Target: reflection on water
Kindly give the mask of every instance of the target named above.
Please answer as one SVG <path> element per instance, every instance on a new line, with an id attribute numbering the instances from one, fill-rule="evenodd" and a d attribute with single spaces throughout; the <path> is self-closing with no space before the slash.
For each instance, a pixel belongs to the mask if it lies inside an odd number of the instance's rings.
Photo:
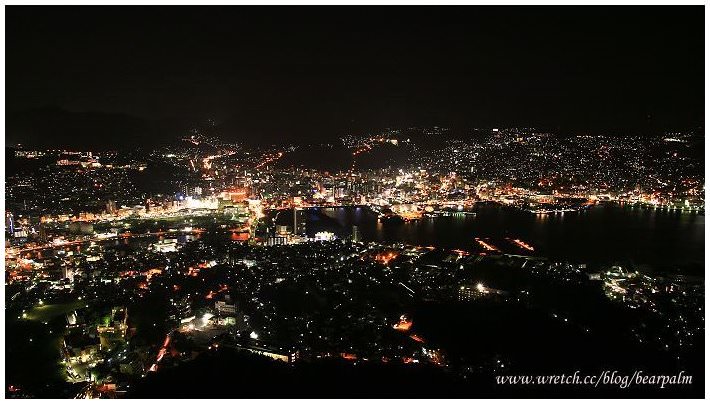
<path id="1" fill-rule="evenodd" d="M 307 221 L 307 232 L 311 235 L 324 230 L 332 231 L 340 237 L 350 237 L 353 225 L 358 225 L 364 241 L 402 242 L 420 245 L 431 245 L 449 248 L 471 249 L 475 237 L 502 238 L 506 237 L 519 238 L 531 243 L 537 251 L 546 256 L 586 262 L 605 262 L 617 260 L 631 260 L 638 264 L 647 264 L 656 266 L 697 264 L 702 265 L 704 261 L 704 214 L 676 211 L 668 211 L 608 204 L 596 206 L 586 211 L 570 212 L 548 215 L 536 215 L 494 205 L 478 205 L 475 216 L 455 216 L 432 218 L 424 218 L 420 221 L 398 224 L 381 224 L 374 214 L 363 208 L 313 208 L 308 210 Z"/>
<path id="2" fill-rule="evenodd" d="M 459 215 L 423 219 L 419 221 L 395 224 L 379 222 L 376 215 L 365 208 L 310 208 L 306 210 L 307 233 L 311 236 L 320 231 L 330 231 L 342 238 L 351 238 L 353 224 L 357 225 L 363 241 L 400 242 L 417 245 L 469 250 L 473 248 L 476 237 L 500 240 L 504 238 L 519 239 L 532 245 L 536 254 L 575 262 L 604 263 L 629 260 L 636 264 L 646 264 L 658 269 L 671 268 L 699 275 L 703 275 L 704 255 L 704 214 L 643 208 L 608 204 L 596 206 L 586 211 L 544 215 L 537 215 L 495 205 L 477 205 L 475 216 Z M 104 245 L 146 247 L 158 240 L 158 236 L 138 237 L 108 240 Z M 201 234 L 174 234 L 180 244 L 199 238 Z M 292 225 L 292 215 L 282 213 L 276 217 L 279 224 Z M 82 250 L 91 246 L 87 244 L 61 247 L 66 252 Z M 224 234 L 225 240 L 243 241 L 243 235 Z M 43 252 L 39 250 L 27 254 L 27 258 L 42 256 Z"/>

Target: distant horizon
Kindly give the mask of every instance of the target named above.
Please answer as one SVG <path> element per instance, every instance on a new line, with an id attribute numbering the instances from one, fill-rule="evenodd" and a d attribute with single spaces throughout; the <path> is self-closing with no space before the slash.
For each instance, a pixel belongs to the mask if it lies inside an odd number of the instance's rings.
<path id="1" fill-rule="evenodd" d="M 166 146 L 190 135 L 190 130 L 208 125 L 209 119 L 189 125 L 171 125 L 167 122 L 153 121 L 123 113 L 95 111 L 73 111 L 55 106 L 44 106 L 20 112 L 32 114 L 38 112 L 62 115 L 66 118 L 74 119 L 69 129 L 38 125 L 31 122 L 22 129 L 16 130 L 9 128 L 6 132 L 6 147 L 14 147 L 18 145 L 37 148 L 85 147 L 87 151 L 134 148 L 117 136 L 130 136 L 131 139 L 147 141 L 146 146 Z M 457 132 L 500 129 L 531 129 L 562 136 L 592 135 L 597 136 L 660 136 L 667 133 L 684 132 L 698 136 L 704 136 L 702 124 L 662 128 L 612 129 L 581 129 L 554 127 L 554 125 L 511 125 L 490 123 L 483 125 L 452 125 L 443 122 L 436 124 L 426 125 L 404 124 L 397 126 L 387 126 L 347 130 L 332 133 L 322 137 L 295 138 L 284 133 L 285 137 L 273 136 L 266 137 L 274 141 L 256 142 L 248 139 L 249 133 L 238 133 L 232 128 L 214 135 L 225 141 L 256 146 L 267 146 L 273 143 L 302 145 L 336 143 L 340 137 L 347 135 L 364 135 L 380 131 L 438 127 Z M 108 139 L 101 139 L 101 144 L 91 145 L 92 138 L 96 141 L 95 134 L 103 131 L 96 126 L 97 122 L 108 125 L 103 130 L 113 135 L 115 142 L 106 142 Z M 63 143 L 51 143 L 58 140 L 52 132 L 62 134 L 70 130 L 76 131 L 74 136 L 67 135 Z M 111 121 L 120 122 L 121 128 L 117 129 L 111 125 Z M 217 122 L 215 126 L 218 131 L 222 123 Z"/>
<path id="2" fill-rule="evenodd" d="M 129 132 L 142 125 L 150 136 L 161 137 L 211 118 L 243 137 L 313 142 L 368 128 L 445 125 L 455 127 L 528 126 L 566 131 L 646 133 L 704 127 L 704 18 L 701 7 L 562 7 L 548 6 L 526 7 L 226 7 L 43 7 L 7 6 L 7 53 L 6 140 L 51 138 L 58 142 L 122 144 L 141 140 Z M 95 116 L 103 114 L 113 119 L 105 122 Z M 106 135 L 96 139 L 97 127 Z"/>

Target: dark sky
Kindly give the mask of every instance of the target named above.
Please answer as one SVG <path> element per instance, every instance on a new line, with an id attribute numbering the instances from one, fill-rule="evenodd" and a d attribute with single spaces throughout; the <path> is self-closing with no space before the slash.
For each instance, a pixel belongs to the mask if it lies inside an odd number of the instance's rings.
<path id="1" fill-rule="evenodd" d="M 421 125 L 468 126 L 528 125 L 579 131 L 626 130 L 641 132 L 703 125 L 704 104 L 704 11 L 702 6 L 580 7 L 428 7 L 204 7 L 6 6 L 6 98 L 9 139 L 47 133 L 48 129 L 27 128 L 51 107 L 68 111 L 75 126 L 95 112 L 121 115 L 112 119 L 138 119 L 176 131 L 212 117 L 231 137 L 282 136 L 288 139 L 328 139 L 347 131 L 368 128 Z M 61 122 L 50 127 L 60 139 L 71 136 Z"/>

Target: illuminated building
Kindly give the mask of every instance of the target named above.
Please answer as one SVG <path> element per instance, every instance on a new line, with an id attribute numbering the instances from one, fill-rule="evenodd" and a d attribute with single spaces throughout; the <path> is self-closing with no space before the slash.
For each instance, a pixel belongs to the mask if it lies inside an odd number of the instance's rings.
<path id="1" fill-rule="evenodd" d="M 114 339 L 121 339 L 125 337 L 128 328 L 127 324 L 128 318 L 128 310 L 124 307 L 113 307 L 111 310 L 111 314 L 105 318 L 105 321 L 97 326 L 97 331 L 102 337 L 102 344 L 107 340 Z"/>
<path id="2" fill-rule="evenodd" d="M 65 336 L 63 341 L 64 345 L 64 352 L 66 360 L 70 363 L 84 363 L 89 361 L 99 352 L 101 347 L 99 338 L 80 331 L 78 332 L 72 332 Z"/>
<path id="3" fill-rule="evenodd" d="M 14 238 L 23 238 L 23 239 L 28 237 L 28 234 L 26 230 L 22 228 L 15 228 L 13 235 Z"/>
<path id="4" fill-rule="evenodd" d="M 225 300 L 222 300 L 215 302 L 215 309 L 219 315 L 226 314 L 236 314 L 237 311 L 236 304 L 233 303 L 229 295 L 225 295 Z"/>
<path id="5" fill-rule="evenodd" d="M 464 285 L 460 286 L 458 293 L 458 301 L 470 301 L 478 299 L 485 296 L 488 293 L 487 288 L 480 283 L 473 285 Z"/>
<path id="6" fill-rule="evenodd" d="M 286 236 L 282 236 L 276 235 L 277 236 L 272 236 L 267 239 L 267 246 L 284 245 L 288 244 L 288 239 Z"/>
<path id="7" fill-rule="evenodd" d="M 321 232 L 317 232 L 315 235 L 315 241 L 331 241 L 335 239 L 335 234 L 331 232 L 323 231 Z"/>
<path id="8" fill-rule="evenodd" d="M 361 234 L 358 226 L 353 225 L 355 226 L 352 226 L 352 241 L 355 242 L 360 242 L 361 240 Z"/>
<path id="9" fill-rule="evenodd" d="M 115 201 L 111 200 L 108 200 L 106 204 L 106 210 L 108 214 L 116 214 L 118 211 L 117 205 Z"/>
<path id="10" fill-rule="evenodd" d="M 460 286 L 458 290 L 458 301 L 472 301 L 483 298 L 487 297 L 502 296 L 507 296 L 508 292 L 502 290 L 490 288 L 480 283 L 475 284 L 465 284 Z"/>
<path id="11" fill-rule="evenodd" d="M 306 213 L 303 209 L 294 208 L 293 219 L 293 224 L 294 232 L 293 230 L 294 235 L 302 235 L 306 234 Z"/>
<path id="12" fill-rule="evenodd" d="M 14 218 L 12 213 L 10 212 L 6 212 L 5 229 L 5 231 L 11 233 L 9 234 L 14 234 Z"/>
<path id="13" fill-rule="evenodd" d="M 162 252 L 173 252 L 177 251 L 177 239 L 173 238 L 169 239 L 160 240 L 152 246 L 155 251 Z"/>

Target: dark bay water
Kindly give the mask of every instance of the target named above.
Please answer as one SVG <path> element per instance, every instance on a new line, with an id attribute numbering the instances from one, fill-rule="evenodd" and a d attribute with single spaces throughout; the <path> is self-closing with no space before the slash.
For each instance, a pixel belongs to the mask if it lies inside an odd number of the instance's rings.
<path id="1" fill-rule="evenodd" d="M 533 245 L 538 255 L 580 262 L 605 263 L 616 261 L 630 261 L 636 264 L 647 265 L 661 269 L 670 267 L 698 275 L 703 273 L 704 255 L 704 214 L 675 211 L 667 211 L 611 204 L 597 205 L 587 211 L 541 216 L 496 205 L 479 205 L 476 209 L 477 216 L 459 216 L 424 218 L 420 221 L 398 224 L 383 224 L 378 222 L 376 215 L 365 208 L 313 208 L 308 210 L 307 221 L 307 232 L 311 235 L 323 230 L 331 231 L 340 237 L 350 237 L 353 225 L 358 225 L 364 241 L 401 242 L 419 245 L 449 248 L 472 249 L 475 237 L 498 239 L 508 237 L 521 239 Z"/>

